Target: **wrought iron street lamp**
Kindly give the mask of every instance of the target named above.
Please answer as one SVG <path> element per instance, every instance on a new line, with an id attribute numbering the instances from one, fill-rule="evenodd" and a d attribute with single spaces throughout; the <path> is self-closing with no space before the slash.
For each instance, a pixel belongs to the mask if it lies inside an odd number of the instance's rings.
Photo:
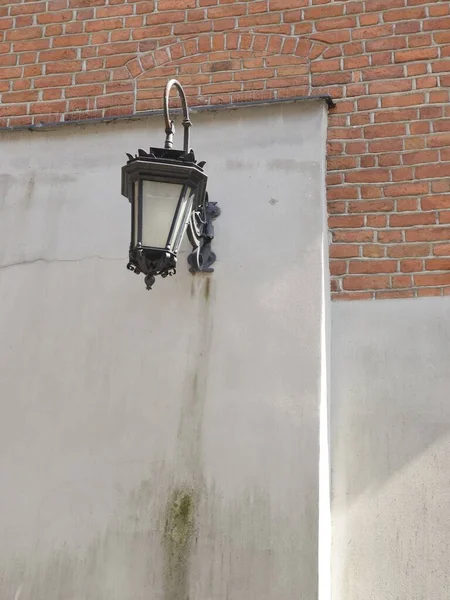
<path id="1" fill-rule="evenodd" d="M 191 125 L 185 93 L 180 83 L 172 78 L 165 88 L 163 104 L 166 139 L 164 148 L 150 148 L 149 153 L 139 148 L 137 156 L 127 155 L 129 160 L 122 170 L 122 194 L 131 202 L 131 236 L 128 269 L 138 274 L 143 272 L 147 289 L 152 289 L 157 274 L 166 277 L 176 272 L 177 255 L 186 230 L 194 251 L 187 257 L 191 272 L 205 271 L 210 273 L 216 257 L 210 247 L 215 232 L 211 221 L 221 213 L 216 203 L 209 202 L 206 189 L 207 177 L 203 169 L 205 162 L 197 162 L 193 151 L 189 146 L 189 129 Z M 169 95 L 172 87 L 176 88 L 180 95 L 183 113 L 184 142 L 183 150 L 173 150 L 174 124 L 169 115 Z"/>

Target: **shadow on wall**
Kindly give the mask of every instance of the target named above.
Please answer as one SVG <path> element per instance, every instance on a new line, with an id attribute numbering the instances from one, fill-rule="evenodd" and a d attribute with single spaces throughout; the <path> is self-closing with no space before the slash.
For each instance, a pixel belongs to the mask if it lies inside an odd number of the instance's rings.
<path id="1" fill-rule="evenodd" d="M 411 301 L 387 301 L 371 303 L 350 303 L 334 304 L 332 312 L 331 391 L 331 429 L 333 500 L 336 508 L 353 504 L 363 492 L 376 491 L 397 473 L 413 462 L 440 438 L 450 430 L 450 404 L 449 400 L 450 380 L 450 307 L 444 299 L 423 299 Z"/>

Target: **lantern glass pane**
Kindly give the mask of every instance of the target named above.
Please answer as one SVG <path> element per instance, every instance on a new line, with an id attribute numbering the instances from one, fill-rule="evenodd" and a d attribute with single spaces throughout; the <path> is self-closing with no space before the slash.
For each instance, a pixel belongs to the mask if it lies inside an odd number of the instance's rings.
<path id="1" fill-rule="evenodd" d="M 190 216 L 195 194 L 191 187 L 186 187 L 183 194 L 172 233 L 169 243 L 172 251 L 177 253 L 182 241 Z"/>
<path id="2" fill-rule="evenodd" d="M 167 243 L 172 223 L 173 222 L 183 186 L 179 184 L 143 180 L 142 185 L 142 245 L 152 247 L 165 248 Z"/>
<path id="3" fill-rule="evenodd" d="M 139 203 L 139 196 L 138 192 L 139 188 L 139 184 L 136 180 L 133 185 L 134 194 L 133 195 L 132 211 L 133 227 L 133 234 L 132 245 L 136 246 L 138 239 L 138 225 Z"/>

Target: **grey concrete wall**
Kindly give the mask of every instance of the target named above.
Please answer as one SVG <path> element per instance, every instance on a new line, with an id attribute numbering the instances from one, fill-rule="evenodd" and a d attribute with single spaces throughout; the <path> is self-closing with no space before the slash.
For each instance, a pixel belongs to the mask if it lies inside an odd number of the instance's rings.
<path id="1" fill-rule="evenodd" d="M 1 135 L 0 220 L 0 387 L 0 598 L 19 600 L 251 600 L 313 600 L 318 592 L 319 404 L 327 390 L 322 368 L 327 261 L 324 246 L 324 169 L 326 110 L 321 101 L 194 115 L 192 142 L 199 159 L 206 159 L 211 199 L 219 202 L 223 212 L 216 226 L 217 271 L 211 276 L 191 276 L 185 266 L 186 247 L 176 277 L 158 281 L 152 292 L 145 292 L 143 280 L 125 269 L 129 239 L 129 204 L 120 195 L 120 169 L 128 152 L 164 142 L 162 117 L 136 122 Z"/>
<path id="2" fill-rule="evenodd" d="M 332 306 L 331 379 L 332 505 L 333 527 L 333 600 L 447 600 L 450 596 L 449 544 L 450 528 L 450 297 L 413 300 L 339 303 Z"/>

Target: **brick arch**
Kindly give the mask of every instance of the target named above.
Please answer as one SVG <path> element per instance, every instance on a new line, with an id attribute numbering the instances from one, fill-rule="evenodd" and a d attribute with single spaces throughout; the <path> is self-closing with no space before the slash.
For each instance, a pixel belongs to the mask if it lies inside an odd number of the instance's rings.
<path id="1" fill-rule="evenodd" d="M 136 103 L 135 108 L 136 112 L 161 108 L 161 91 L 168 77 L 175 76 L 180 79 L 189 97 L 195 98 L 195 104 L 212 104 L 259 100 L 307 95 L 311 94 L 311 77 L 310 62 L 322 56 L 327 48 L 325 44 L 296 36 L 255 33 L 245 31 L 199 36 L 194 38 L 179 40 L 165 47 L 152 50 L 128 61 L 125 66 L 131 78 L 135 80 Z"/>

